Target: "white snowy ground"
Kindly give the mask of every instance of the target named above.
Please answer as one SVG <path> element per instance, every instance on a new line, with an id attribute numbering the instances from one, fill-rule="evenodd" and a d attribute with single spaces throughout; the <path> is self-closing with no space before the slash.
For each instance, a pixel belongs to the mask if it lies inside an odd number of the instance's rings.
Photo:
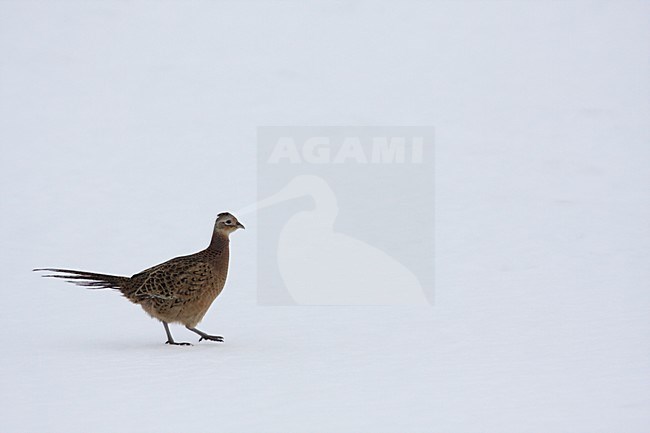
<path id="1" fill-rule="evenodd" d="M 1 283 L 0 432 L 362 432 L 647 432 L 650 425 L 650 310 L 649 93 L 650 3 L 640 1 L 536 2 L 138 2 L 4 1 L 0 3 Z M 262 307 L 256 304 L 255 220 L 244 220 L 249 229 L 234 235 L 231 274 L 226 289 L 205 318 L 201 328 L 225 335 L 226 344 L 201 343 L 189 348 L 165 346 L 163 327 L 113 292 L 92 292 L 31 274 L 32 267 L 56 265 L 125 275 L 206 245 L 216 212 L 240 208 L 255 199 L 255 132 L 258 125 L 433 125 L 437 128 L 436 297 L 433 308 Z M 175 326 L 176 339 L 196 340 L 188 332 Z"/>

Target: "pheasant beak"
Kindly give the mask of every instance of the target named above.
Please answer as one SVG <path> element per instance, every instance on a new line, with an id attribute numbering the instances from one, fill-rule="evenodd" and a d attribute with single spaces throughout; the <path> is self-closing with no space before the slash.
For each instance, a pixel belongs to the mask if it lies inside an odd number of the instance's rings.
<path id="1" fill-rule="evenodd" d="M 244 225 L 239 222 L 237 222 L 236 227 L 238 228 L 245 229 Z"/>

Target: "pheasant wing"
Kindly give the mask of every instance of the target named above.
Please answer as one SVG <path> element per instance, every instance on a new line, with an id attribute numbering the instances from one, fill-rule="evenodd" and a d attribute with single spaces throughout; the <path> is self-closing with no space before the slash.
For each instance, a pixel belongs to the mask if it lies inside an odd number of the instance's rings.
<path id="1" fill-rule="evenodd" d="M 148 269 L 132 277 L 134 289 L 131 296 L 138 300 L 153 299 L 166 300 L 187 299 L 195 296 L 205 289 L 211 277 L 212 269 L 208 263 L 202 261 L 190 260 L 186 257 L 180 257 Z"/>

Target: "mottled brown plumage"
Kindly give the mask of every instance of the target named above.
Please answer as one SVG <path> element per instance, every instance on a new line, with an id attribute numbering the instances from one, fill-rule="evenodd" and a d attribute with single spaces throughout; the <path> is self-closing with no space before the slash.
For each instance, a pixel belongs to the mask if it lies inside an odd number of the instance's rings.
<path id="1" fill-rule="evenodd" d="M 200 340 L 224 341 L 222 337 L 209 335 L 195 328 L 224 287 L 228 271 L 229 257 L 229 234 L 244 226 L 230 213 L 221 213 L 216 220 L 211 241 L 207 248 L 194 254 L 178 257 L 145 270 L 130 277 L 117 276 L 72 270 L 47 268 L 35 270 L 56 272 L 45 277 L 61 278 L 78 285 L 90 288 L 109 288 L 118 290 L 131 301 L 142 306 L 147 313 L 163 323 L 168 339 L 167 343 L 185 345 L 189 343 L 177 343 L 173 340 L 167 323 L 180 323 L 201 336 Z"/>

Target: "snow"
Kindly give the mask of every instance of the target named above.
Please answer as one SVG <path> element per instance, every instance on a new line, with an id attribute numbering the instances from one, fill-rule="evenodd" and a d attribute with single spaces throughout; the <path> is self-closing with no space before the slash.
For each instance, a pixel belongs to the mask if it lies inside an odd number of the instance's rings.
<path id="1" fill-rule="evenodd" d="M 645 432 L 650 424 L 650 302 L 649 102 L 649 3 L 640 1 L 488 2 L 74 2 L 0 2 L 0 54 L 1 229 L 2 353 L 0 360 L 0 432 L 342 431 L 515 432 Z M 175 325 L 174 338 L 195 343 L 192 347 L 166 347 L 163 327 L 116 293 L 89 291 L 57 281 L 39 279 L 30 269 L 47 266 L 129 275 L 167 259 L 205 247 L 217 212 L 242 208 L 256 199 L 256 128 L 261 125 L 433 125 L 436 129 L 436 282 L 434 307 L 272 307 L 257 305 L 256 218 L 241 219 L 248 229 L 233 234 L 231 272 L 225 289 L 199 328 L 225 336 L 225 344 L 197 343 L 194 335 Z"/>

